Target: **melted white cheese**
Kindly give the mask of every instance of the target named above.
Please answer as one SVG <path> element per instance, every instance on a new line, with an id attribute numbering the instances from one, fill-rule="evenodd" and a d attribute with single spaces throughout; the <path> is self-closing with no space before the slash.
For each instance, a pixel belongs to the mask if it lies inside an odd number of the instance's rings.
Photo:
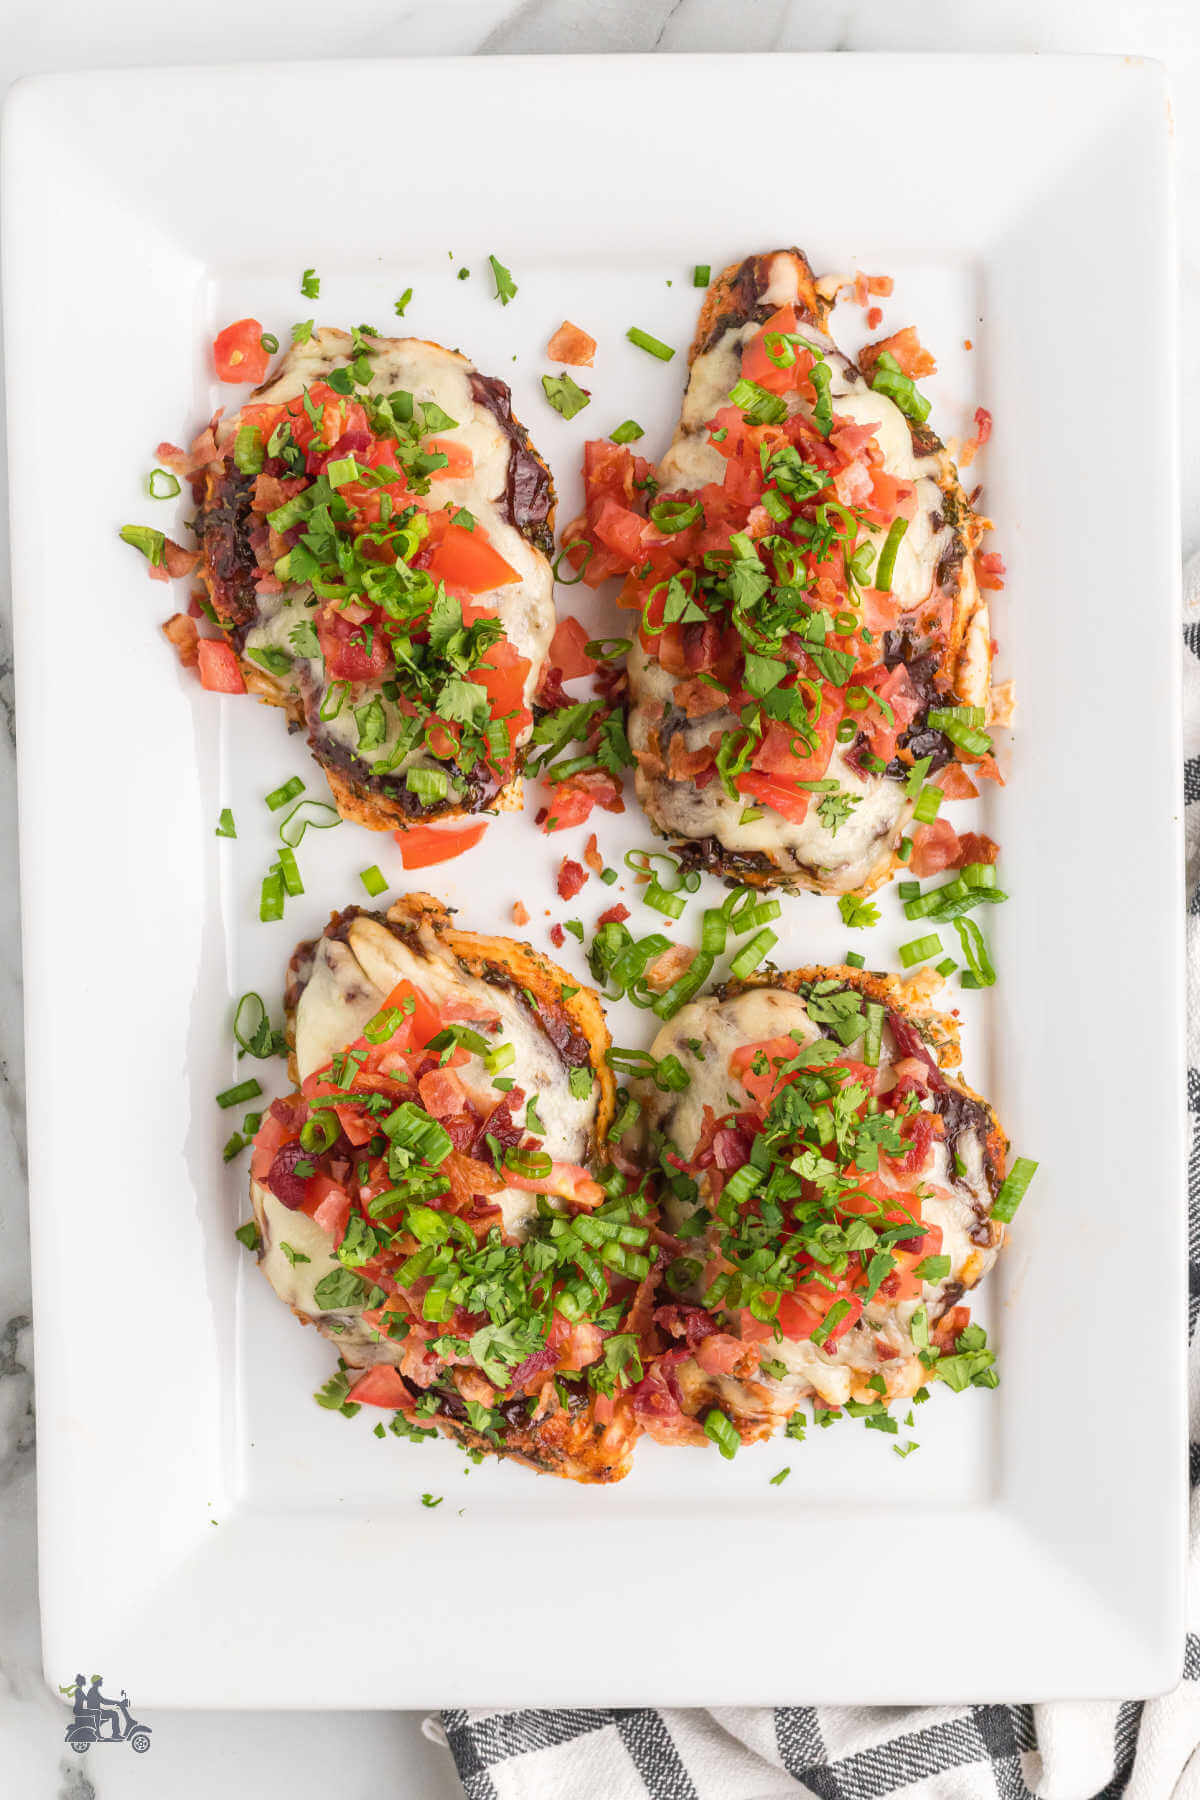
<path id="1" fill-rule="evenodd" d="M 435 402 L 456 424 L 434 435 L 469 448 L 475 463 L 471 475 L 456 479 L 432 478 L 428 502 L 465 507 L 485 530 L 494 547 L 520 578 L 474 600 L 494 607 L 508 639 L 531 664 L 525 687 L 526 705 L 532 702 L 555 627 L 552 571 L 548 560 L 503 514 L 512 444 L 491 411 L 474 398 L 469 380 L 474 366 L 459 354 L 421 339 L 366 339 L 372 372 L 369 388 L 354 390 L 380 396 L 404 389 L 419 402 Z M 285 403 L 352 359 L 350 337 L 344 332 L 325 327 L 286 354 L 273 381 L 256 392 L 255 403 Z M 323 722 L 323 730 L 369 764 L 385 758 L 396 739 L 401 714 L 384 699 L 389 731 L 383 743 L 368 750 L 359 746 L 354 710 L 380 693 L 379 684 L 357 684 L 333 720 Z M 247 636 L 247 648 L 279 647 L 291 651 L 287 633 L 301 619 L 313 616 L 303 603 L 312 593 L 306 586 L 294 594 L 260 599 L 260 618 Z M 293 680 L 300 677 L 319 701 L 324 685 L 323 664 L 319 659 L 295 665 Z M 417 764 L 439 767 L 422 751 L 415 751 L 396 766 L 400 771 Z M 220 427 L 222 443 L 237 429 L 237 416 Z"/>

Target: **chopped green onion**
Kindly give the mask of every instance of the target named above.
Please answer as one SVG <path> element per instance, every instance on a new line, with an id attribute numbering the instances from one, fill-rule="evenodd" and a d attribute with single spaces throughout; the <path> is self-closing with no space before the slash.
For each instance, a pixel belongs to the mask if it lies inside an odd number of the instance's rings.
<path id="1" fill-rule="evenodd" d="M 338 717 L 349 691 L 349 683 L 345 681 L 336 681 L 330 685 L 321 699 L 318 716 L 324 723 Z"/>
<path id="2" fill-rule="evenodd" d="M 898 953 L 902 966 L 907 969 L 939 953 L 943 948 L 940 938 L 935 934 L 929 934 L 900 946 Z"/>
<path id="3" fill-rule="evenodd" d="M 283 878 L 277 867 L 273 868 L 263 879 L 261 888 L 259 916 L 261 922 L 274 922 L 282 919 L 284 911 L 284 889 Z"/>
<path id="4" fill-rule="evenodd" d="M 311 800 L 305 800 L 292 810 L 280 824 L 279 836 L 283 844 L 292 849 L 298 848 L 307 828 L 327 829 L 341 824 L 341 817 L 336 808 L 327 803 Z"/>
<path id="5" fill-rule="evenodd" d="M 872 389 L 891 399 L 901 412 L 918 423 L 924 423 L 930 411 L 930 401 L 919 393 L 913 381 L 903 373 L 894 357 L 886 351 L 879 354 L 871 379 Z"/>
<path id="6" fill-rule="evenodd" d="M 337 1140 L 341 1132 L 340 1122 L 335 1111 L 329 1108 L 321 1108 L 310 1113 L 300 1131 L 300 1143 L 305 1150 L 317 1156 L 324 1154 Z"/>
<path id="7" fill-rule="evenodd" d="M 897 895 L 903 903 L 919 897 L 921 892 L 919 880 L 909 879 L 897 883 Z"/>
<path id="8" fill-rule="evenodd" d="M 757 932 L 739 951 L 730 962 L 730 971 L 735 979 L 744 979 L 756 968 L 778 941 L 777 935 L 768 929 Z"/>
<path id="9" fill-rule="evenodd" d="M 983 709 L 974 707 L 956 707 L 947 708 L 931 708 L 926 716 L 929 729 L 940 731 L 953 742 L 973 755 L 983 755 L 992 749 L 992 740 L 988 734 L 977 727 L 983 723 Z"/>
<path id="10" fill-rule="evenodd" d="M 859 952 L 853 950 L 849 950 L 845 953 L 844 960 L 846 965 L 860 970 L 865 967 L 865 957 Z"/>
<path id="11" fill-rule="evenodd" d="M 943 797 L 942 790 L 934 785 L 926 785 L 921 791 L 914 805 L 913 819 L 921 823 L 931 823 L 937 816 Z"/>
<path id="12" fill-rule="evenodd" d="M 893 573 L 898 549 L 907 529 L 908 521 L 902 517 L 898 517 L 892 522 L 880 553 L 872 585 L 879 592 L 890 592 Z"/>
<path id="13" fill-rule="evenodd" d="M 641 897 L 644 904 L 674 919 L 682 917 L 687 901 L 677 894 L 662 887 L 657 878 L 653 878 Z"/>
<path id="14" fill-rule="evenodd" d="M 936 965 L 936 972 L 944 978 L 948 977 L 958 966 L 953 957 L 948 956 Z"/>
<path id="15" fill-rule="evenodd" d="M 908 837 L 902 837 L 896 851 L 898 860 L 903 864 L 907 864 L 911 856 L 914 841 Z"/>
<path id="16" fill-rule="evenodd" d="M 407 307 L 413 296 L 413 290 L 411 286 L 406 288 L 401 297 L 394 302 L 394 311 L 397 316 L 403 318 Z"/>
<path id="17" fill-rule="evenodd" d="M 305 892 L 293 849 L 285 846 L 280 848 L 278 864 L 285 890 L 288 896 L 297 897 Z"/>
<path id="18" fill-rule="evenodd" d="M 551 1174 L 554 1161 L 548 1153 L 541 1151 L 526 1151 L 514 1146 L 507 1146 L 504 1153 L 504 1166 L 521 1176 L 531 1179 L 543 1179 Z"/>
<path id="19" fill-rule="evenodd" d="M 635 326 L 626 332 L 627 340 L 662 361 L 670 361 L 676 352 L 660 340 Z"/>
<path id="20" fill-rule="evenodd" d="M 265 805 L 273 812 L 279 810 L 304 790 L 306 784 L 299 776 L 295 776 L 265 796 Z"/>
<path id="21" fill-rule="evenodd" d="M 693 287 L 698 288 L 706 288 L 710 284 L 711 270 L 711 265 L 695 265 L 693 272 Z"/>
<path id="22" fill-rule="evenodd" d="M 228 1163 L 234 1159 L 246 1145 L 247 1139 L 241 1134 L 235 1131 L 226 1142 L 222 1150 L 223 1162 Z"/>
<path id="23" fill-rule="evenodd" d="M 217 1094 L 216 1101 L 220 1108 L 226 1109 L 262 1095 L 263 1090 L 256 1079 L 250 1078 L 232 1087 Z"/>
<path id="24" fill-rule="evenodd" d="M 986 942 L 978 924 L 969 918 L 957 918 L 953 921 L 961 942 L 963 954 L 969 968 L 959 977 L 963 985 L 969 987 L 984 987 L 994 985 L 996 978 L 995 971 L 991 963 Z"/>
<path id="25" fill-rule="evenodd" d="M 176 475 L 157 466 L 147 477 L 145 484 L 147 494 L 152 498 L 158 500 L 172 499 L 181 493 L 181 483 Z"/>
<path id="26" fill-rule="evenodd" d="M 261 432 L 255 426 L 242 426 L 237 431 L 234 447 L 234 461 L 237 468 L 242 474 L 257 474 L 262 471 L 265 460 L 265 448 Z"/>
<path id="27" fill-rule="evenodd" d="M 644 429 L 635 420 L 627 419 L 618 426 L 610 435 L 610 441 L 620 445 L 627 444 L 641 439 L 644 435 Z"/>
<path id="28" fill-rule="evenodd" d="M 510 1043 L 505 1043 L 495 1047 L 487 1052 L 483 1059 L 485 1067 L 489 1074 L 493 1076 L 500 1073 L 514 1062 L 516 1053 L 514 1046 Z"/>
<path id="29" fill-rule="evenodd" d="M 1012 1220 L 1039 1166 L 1037 1161 L 1023 1157 L 1017 1157 L 1002 1183 L 992 1210 L 992 1217 L 1004 1223 Z"/>
<path id="30" fill-rule="evenodd" d="M 373 865 L 360 872 L 360 879 L 367 892 L 371 897 L 375 897 L 384 892 L 389 884 L 377 865 Z"/>
<path id="31" fill-rule="evenodd" d="M 419 767 L 409 767 L 406 773 L 405 780 L 408 791 L 416 794 L 423 804 L 432 804 L 445 799 L 448 793 L 448 776 L 444 770 Z"/>
<path id="32" fill-rule="evenodd" d="M 221 810 L 218 825 L 215 831 L 215 835 L 225 838 L 236 839 L 237 835 L 234 819 L 231 809 L 226 807 Z"/>

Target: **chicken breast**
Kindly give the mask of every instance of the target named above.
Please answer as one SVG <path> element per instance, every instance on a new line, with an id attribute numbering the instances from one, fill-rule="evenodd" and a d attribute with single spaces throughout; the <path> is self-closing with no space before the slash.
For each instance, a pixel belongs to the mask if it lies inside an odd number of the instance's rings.
<path id="1" fill-rule="evenodd" d="M 289 349 L 246 407 L 218 425 L 199 469 L 201 572 L 216 620 L 236 651 L 246 687 L 303 726 L 343 816 L 379 830 L 520 806 L 520 766 L 555 621 L 551 565 L 554 490 L 548 469 L 512 413 L 509 389 L 456 352 L 429 341 L 323 328 Z"/>
<path id="2" fill-rule="evenodd" d="M 368 1371 L 346 1389 L 350 1402 L 390 1406 L 416 1430 L 440 1428 L 479 1450 L 513 1456 L 546 1471 L 592 1482 L 624 1475 L 637 1433 L 622 1387 L 641 1373 L 637 1338 L 624 1325 L 650 1263 L 623 1246 L 649 1241 L 644 1202 L 610 1169 L 601 1187 L 587 1168 L 612 1119 L 613 1079 L 604 1056 L 610 1041 L 596 997 L 524 944 L 458 931 L 437 900 L 410 894 L 381 916 L 350 907 L 292 958 L 285 1000 L 296 1093 L 272 1106 L 255 1141 L 251 1185 L 262 1272 L 299 1318 L 335 1341 L 345 1369 Z M 621 1254 L 602 1263 L 587 1246 L 620 1239 Z"/>
<path id="3" fill-rule="evenodd" d="M 801 251 L 757 254 L 723 272 L 708 291 L 690 355 L 690 377 L 675 438 L 655 471 L 625 447 L 588 446 L 586 513 L 564 535 L 589 553 L 586 579 L 627 572 L 620 604 L 639 607 L 643 620 L 629 657 L 629 741 L 637 759 L 636 790 L 649 820 L 693 864 L 742 881 L 838 894 L 870 892 L 890 875 L 923 779 L 956 756 L 985 754 L 991 643 L 987 601 L 976 579 L 975 555 L 982 531 L 942 442 L 923 422 L 929 406 L 895 357 L 918 369 L 933 365 L 909 330 L 867 349 L 859 366 L 837 348 L 828 331 L 829 308 Z"/>
<path id="4" fill-rule="evenodd" d="M 676 1057 L 685 1077 L 666 1092 L 647 1080 L 640 1091 L 651 1154 L 664 1171 L 663 1229 L 674 1240 L 655 1319 L 663 1336 L 635 1404 L 643 1429 L 667 1442 L 699 1442 L 732 1427 L 743 1442 L 770 1435 L 808 1398 L 826 1408 L 883 1408 L 933 1380 L 943 1359 L 952 1385 L 986 1373 L 992 1357 L 970 1336 L 952 1364 L 970 1320 L 961 1300 L 995 1261 L 1005 1230 L 990 1214 L 1003 1176 L 1007 1145 L 992 1109 L 951 1073 L 959 1058 L 954 1021 L 915 1003 L 898 980 L 835 966 L 753 978 L 687 1006 L 657 1035 L 654 1059 Z"/>

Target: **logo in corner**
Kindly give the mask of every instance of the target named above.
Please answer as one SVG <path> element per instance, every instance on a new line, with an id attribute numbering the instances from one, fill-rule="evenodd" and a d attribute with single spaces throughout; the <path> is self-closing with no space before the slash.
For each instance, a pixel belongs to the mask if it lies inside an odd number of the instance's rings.
<path id="1" fill-rule="evenodd" d="M 127 1693 L 123 1689 L 118 1700 L 102 1694 L 103 1675 L 94 1675 L 89 1683 L 82 1674 L 77 1674 L 74 1683 L 58 1690 L 73 1700 L 74 1715 L 65 1732 L 65 1741 L 78 1753 L 83 1754 L 94 1743 L 110 1744 L 128 1742 L 135 1752 L 142 1753 L 150 1749 L 150 1728 L 132 1717 Z"/>

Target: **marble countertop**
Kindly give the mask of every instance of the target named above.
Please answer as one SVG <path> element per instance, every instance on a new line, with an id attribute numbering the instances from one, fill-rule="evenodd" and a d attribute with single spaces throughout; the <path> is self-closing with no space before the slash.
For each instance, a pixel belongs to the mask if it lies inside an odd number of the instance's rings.
<path id="1" fill-rule="evenodd" d="M 118 0 L 65 14 L 42 0 L 8 0 L 0 43 L 0 93 L 22 74 L 74 68 L 471 53 L 679 51 L 833 51 L 1108 52 L 1141 54 L 1165 61 L 1172 77 L 1178 156 L 1181 284 L 1186 306 L 1200 279 L 1200 7 L 1191 0 L 1012 0 L 760 0 L 364 0 L 330 32 L 328 8 L 309 0 L 265 0 L 249 9 L 236 0 L 208 0 L 203 9 L 162 8 L 144 0 Z M 34 1426 L 24 1142 L 19 910 L 17 876 L 13 678 L 5 542 L 0 549 L 0 1156 L 0 1792 L 30 1800 L 116 1800 L 152 1792 L 157 1800 L 206 1800 L 218 1788 L 233 1797 L 286 1791 L 290 1800 L 319 1800 L 333 1790 L 349 1800 L 384 1792 L 392 1800 L 450 1800 L 462 1793 L 445 1750 L 423 1733 L 420 1714 L 155 1713 L 154 1759 L 77 1757 L 62 1743 L 66 1716 L 41 1674 L 36 1600 Z M 1200 335 L 1183 331 L 1180 356 L 1184 550 L 1200 548 Z M 956 94 L 943 122 L 969 176 L 969 102 Z M 1129 326 L 1114 306 L 1114 330 Z"/>

